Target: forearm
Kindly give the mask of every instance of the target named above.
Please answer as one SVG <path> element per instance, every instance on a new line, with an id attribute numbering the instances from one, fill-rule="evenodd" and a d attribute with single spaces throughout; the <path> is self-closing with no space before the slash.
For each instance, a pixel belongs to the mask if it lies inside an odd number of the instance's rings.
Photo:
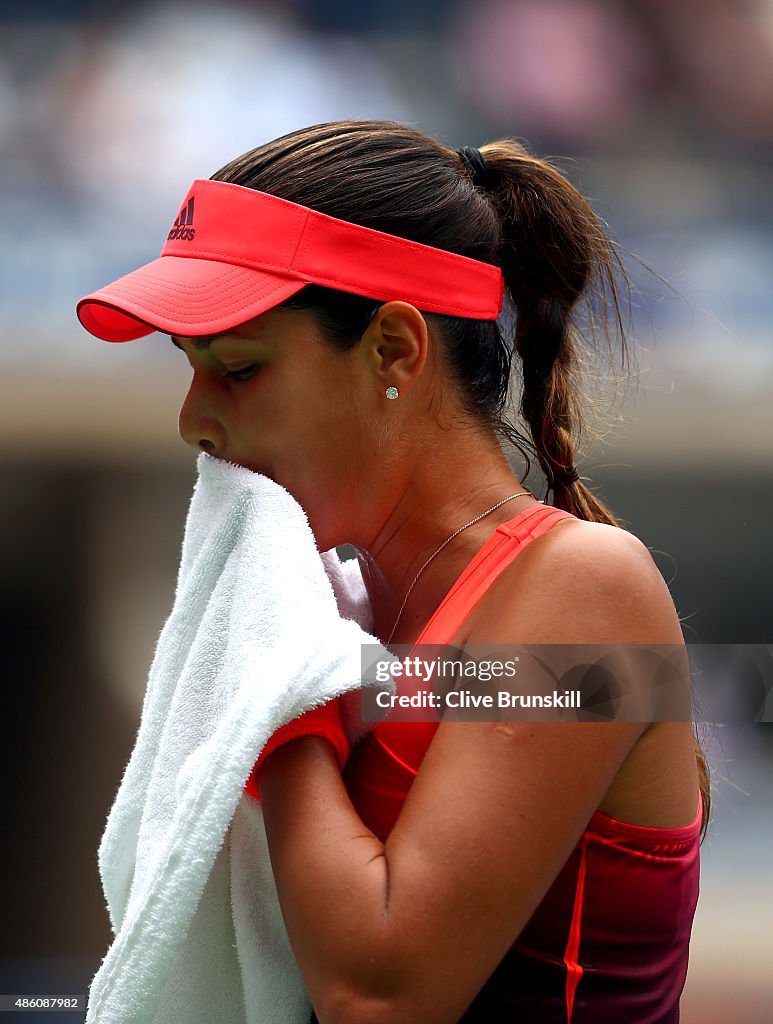
<path id="1" fill-rule="evenodd" d="M 324 1006 L 340 1006 L 351 998 L 372 1001 L 374 1020 L 380 1017 L 376 1009 L 382 1003 L 385 1014 L 399 991 L 405 988 L 404 972 L 410 969 L 393 940 L 395 932 L 389 910 L 389 867 L 384 846 L 363 824 L 349 800 L 331 746 L 315 736 L 292 741 L 270 755 L 260 770 L 259 783 L 273 869 L 291 944 L 320 1017 L 324 1022 Z"/>
<path id="2" fill-rule="evenodd" d="M 270 755 L 258 774 L 272 865 L 291 943 L 321 1024 L 446 1024 L 458 1020 L 522 930 L 571 853 L 625 755 L 638 724 L 592 723 L 444 723 L 438 730 L 387 843 L 383 845 L 361 822 L 346 793 L 331 745 L 316 736 L 293 740 Z"/>

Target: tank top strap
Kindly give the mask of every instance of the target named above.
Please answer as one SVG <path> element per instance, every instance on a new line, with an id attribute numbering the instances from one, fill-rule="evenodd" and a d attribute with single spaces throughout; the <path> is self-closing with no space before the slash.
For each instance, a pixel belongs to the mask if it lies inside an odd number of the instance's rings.
<path id="1" fill-rule="evenodd" d="M 578 519 L 572 513 L 550 506 L 538 505 L 529 508 L 512 519 L 500 525 L 463 571 L 416 640 L 416 644 L 448 644 L 488 589 L 502 572 L 529 543 L 565 519 Z"/>

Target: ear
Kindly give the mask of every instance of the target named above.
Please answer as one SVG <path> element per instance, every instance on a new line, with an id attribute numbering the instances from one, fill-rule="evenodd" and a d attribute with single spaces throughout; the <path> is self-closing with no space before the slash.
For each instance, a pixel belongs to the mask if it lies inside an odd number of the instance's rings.
<path id="1" fill-rule="evenodd" d="M 368 326 L 358 347 L 376 381 L 377 386 L 382 390 L 394 385 L 403 394 L 407 392 L 422 372 L 428 357 L 429 334 L 426 322 L 420 311 L 409 303 L 402 301 L 389 301 L 379 308 Z"/>

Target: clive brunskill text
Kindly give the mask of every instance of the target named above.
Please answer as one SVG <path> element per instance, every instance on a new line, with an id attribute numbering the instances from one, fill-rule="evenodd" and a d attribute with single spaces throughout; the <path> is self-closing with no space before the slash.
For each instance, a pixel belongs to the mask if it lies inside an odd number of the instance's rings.
<path id="1" fill-rule="evenodd" d="M 443 707 L 451 709 L 478 708 L 564 708 L 569 709 L 581 707 L 581 690 L 566 690 L 561 693 L 555 689 L 552 694 L 516 694 L 506 691 L 500 691 L 496 694 L 480 694 L 467 690 L 452 690 L 443 695 L 425 690 L 419 690 L 412 694 L 393 694 L 388 691 L 380 691 L 375 695 L 378 708 L 424 708 L 437 709 Z"/>

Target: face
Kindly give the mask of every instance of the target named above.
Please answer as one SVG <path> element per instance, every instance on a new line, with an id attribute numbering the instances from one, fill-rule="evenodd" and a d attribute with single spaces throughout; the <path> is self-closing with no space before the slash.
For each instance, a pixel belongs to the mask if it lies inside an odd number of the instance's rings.
<path id="1" fill-rule="evenodd" d="M 265 475 L 286 488 L 304 508 L 321 551 L 349 540 L 358 496 L 362 495 L 373 448 L 368 407 L 374 400 L 374 388 L 356 347 L 346 353 L 334 350 L 321 335 L 306 311 L 276 309 L 206 343 L 203 339 L 178 337 L 171 340 L 186 353 L 194 372 L 189 392 L 180 413 L 180 434 L 193 447 Z"/>

